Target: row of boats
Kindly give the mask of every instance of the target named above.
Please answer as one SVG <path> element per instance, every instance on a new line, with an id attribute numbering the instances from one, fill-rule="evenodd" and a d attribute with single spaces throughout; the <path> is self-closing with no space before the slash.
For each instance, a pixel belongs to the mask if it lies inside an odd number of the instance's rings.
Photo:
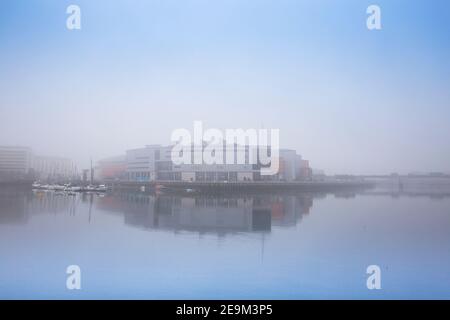
<path id="1" fill-rule="evenodd" d="M 67 192 L 104 192 L 108 191 L 106 185 L 91 185 L 83 186 L 68 184 L 61 185 L 59 184 L 41 184 L 37 182 L 35 182 L 32 186 L 33 189 L 38 190 L 62 191 Z"/>

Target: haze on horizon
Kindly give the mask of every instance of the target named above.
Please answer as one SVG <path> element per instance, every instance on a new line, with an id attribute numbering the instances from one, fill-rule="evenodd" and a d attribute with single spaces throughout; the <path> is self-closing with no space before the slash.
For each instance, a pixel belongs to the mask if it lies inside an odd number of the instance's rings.
<path id="1" fill-rule="evenodd" d="M 440 171 L 450 173 L 450 3 L 444 0 L 430 1 L 332 1 L 257 0 L 245 1 L 231 0 L 137 1 L 45 1 L 32 0 L 1 3 L 0 15 L 0 145 L 28 145 L 38 154 L 72 158 L 82 168 L 88 166 L 90 157 L 95 160 L 124 153 L 126 149 L 141 147 L 150 144 L 169 144 L 172 131 L 178 128 L 192 130 L 194 120 L 201 120 L 207 128 L 279 128 L 281 147 L 295 149 L 316 168 L 324 169 L 326 173 L 379 174 Z M 382 31 L 369 31 L 366 27 L 366 7 L 375 3 L 382 9 Z M 82 29 L 70 31 L 66 29 L 66 7 L 71 4 L 80 5 Z"/>

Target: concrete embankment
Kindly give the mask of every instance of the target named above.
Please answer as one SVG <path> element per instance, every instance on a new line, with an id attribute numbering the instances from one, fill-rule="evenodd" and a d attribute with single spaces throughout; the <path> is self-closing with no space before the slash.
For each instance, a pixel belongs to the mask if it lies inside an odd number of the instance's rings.
<path id="1" fill-rule="evenodd" d="M 154 182 L 116 182 L 111 185 L 114 190 L 130 190 L 141 191 L 170 190 L 190 190 L 198 192 L 244 192 L 249 191 L 253 192 L 258 191 L 282 191 L 284 190 L 309 192 L 314 191 L 329 191 L 354 190 L 373 187 L 375 183 L 364 181 L 324 181 L 286 182 L 282 182 L 278 181 L 270 182 L 255 181 L 237 182 L 195 182 L 173 181 L 156 181 Z"/>

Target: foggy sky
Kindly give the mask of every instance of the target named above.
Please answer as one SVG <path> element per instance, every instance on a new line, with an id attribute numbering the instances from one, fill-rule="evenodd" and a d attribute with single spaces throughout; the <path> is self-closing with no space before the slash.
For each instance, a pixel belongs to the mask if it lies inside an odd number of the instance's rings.
<path id="1" fill-rule="evenodd" d="M 3 1 L 0 10 L 0 145 L 30 145 L 37 154 L 73 158 L 80 167 L 87 167 L 91 156 L 94 160 L 122 154 L 128 149 L 156 143 L 169 144 L 172 131 L 178 128 L 193 130 L 193 120 L 201 120 L 206 128 L 279 128 L 281 147 L 295 149 L 315 167 L 323 169 L 328 173 L 381 173 L 421 171 L 450 171 L 450 61 L 450 3 L 444 0 L 432 1 L 292 1 L 238 0 L 116 1 Z M 366 27 L 366 7 L 375 2 L 382 9 L 382 31 L 369 31 Z M 66 6 L 77 3 L 82 9 L 82 30 L 66 30 Z"/>

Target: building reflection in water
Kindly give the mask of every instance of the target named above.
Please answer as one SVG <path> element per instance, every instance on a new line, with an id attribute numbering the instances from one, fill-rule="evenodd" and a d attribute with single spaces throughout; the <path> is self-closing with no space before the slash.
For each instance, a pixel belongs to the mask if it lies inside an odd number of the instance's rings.
<path id="1" fill-rule="evenodd" d="M 295 226 L 301 219 L 303 215 L 308 214 L 313 204 L 313 197 L 322 196 L 317 194 L 283 195 L 214 196 L 198 195 L 155 195 L 139 193 L 119 193 L 103 195 L 86 193 L 73 195 L 55 192 L 34 192 L 22 190 L 0 190 L 0 224 L 26 224 L 32 215 L 46 214 L 75 216 L 79 212 L 88 215 L 86 221 L 90 222 L 96 210 L 123 215 L 125 225 L 148 229 L 157 229 L 171 231 L 189 231 L 201 233 L 215 233 L 221 235 L 240 232 L 270 232 L 273 226 Z"/>
<path id="2" fill-rule="evenodd" d="M 32 196 L 28 193 L 21 191 L 6 189 L 0 189 L 0 224 L 23 224 L 27 222 L 29 214 L 28 205 L 31 200 L 32 202 Z"/>
<path id="3" fill-rule="evenodd" d="M 294 226 L 300 222 L 303 216 L 309 213 L 313 205 L 313 200 L 325 197 L 326 193 L 269 194 L 247 195 L 212 195 L 186 194 L 181 195 L 133 193 L 98 194 L 82 193 L 70 195 L 60 192 L 51 192 L 10 189 L 0 188 L 0 224 L 26 224 L 32 215 L 46 214 L 75 216 L 79 212 L 86 215 L 86 221 L 90 223 L 97 210 L 123 215 L 125 224 L 131 226 L 152 230 L 154 229 L 170 231 L 188 231 L 200 233 L 215 233 L 221 235 L 243 232 L 270 232 L 273 227 L 285 227 Z M 351 199 L 359 194 L 397 197 L 401 196 L 414 197 L 446 198 L 450 196 L 450 185 L 428 188 L 417 193 L 416 183 L 412 185 L 413 189 L 403 182 L 402 194 L 380 184 L 373 190 L 350 190 L 337 192 L 332 195 L 337 198 Z"/>
<path id="4" fill-rule="evenodd" d="M 65 194 L 54 192 L 33 192 L 29 190 L 17 189 L 0 189 L 0 224 L 20 224 L 27 223 L 31 215 L 48 214 L 64 214 L 75 215 L 80 198 L 76 196 L 68 196 Z"/>
<path id="5" fill-rule="evenodd" d="M 196 196 L 162 195 L 158 196 L 132 193 L 111 195 L 98 199 L 97 208 L 108 211 L 123 212 L 126 224 L 149 229 L 157 229 L 179 231 L 190 231 L 202 233 L 213 233 L 224 234 L 238 232 L 270 232 L 272 226 L 295 226 L 304 214 L 308 214 L 313 203 L 313 198 L 312 194 L 269 196 L 229 196 L 225 197 L 196 195 Z"/>

